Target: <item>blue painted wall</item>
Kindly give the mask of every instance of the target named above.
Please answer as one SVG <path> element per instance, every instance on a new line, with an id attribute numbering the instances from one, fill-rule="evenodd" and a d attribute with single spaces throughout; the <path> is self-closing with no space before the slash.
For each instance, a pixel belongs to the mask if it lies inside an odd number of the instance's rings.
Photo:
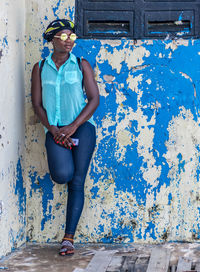
<path id="1" fill-rule="evenodd" d="M 114 41 L 108 40 L 85 40 L 79 39 L 73 49 L 73 53 L 88 60 L 94 70 L 100 91 L 100 105 L 94 116 L 97 128 L 97 144 L 86 182 L 86 197 L 85 206 L 76 235 L 76 241 L 83 242 L 147 242 L 156 243 L 166 241 L 196 241 L 200 239 L 199 226 L 199 159 L 200 145 L 199 112 L 200 44 L 199 40 L 167 40 L 137 41 L 135 44 L 132 40 L 122 39 Z M 30 155 L 27 161 L 29 187 L 28 192 L 27 239 L 31 241 L 58 241 L 63 236 L 66 208 L 67 188 L 53 183 L 49 176 L 44 146 L 44 133 L 40 124 L 32 122 L 34 118 L 27 99 L 28 116 L 27 127 L 27 144 Z M 68 18 L 73 17 L 74 5 L 73 1 L 62 10 L 63 1 L 51 1 L 52 5 L 47 11 L 40 11 L 38 20 L 41 20 L 40 32 L 31 30 L 29 44 L 30 49 L 27 49 L 27 76 L 30 72 L 32 65 L 39 59 L 49 54 L 51 47 L 39 39 L 42 31 L 53 18 L 62 17 L 67 14 Z M 31 13 L 33 22 L 34 9 Z"/>

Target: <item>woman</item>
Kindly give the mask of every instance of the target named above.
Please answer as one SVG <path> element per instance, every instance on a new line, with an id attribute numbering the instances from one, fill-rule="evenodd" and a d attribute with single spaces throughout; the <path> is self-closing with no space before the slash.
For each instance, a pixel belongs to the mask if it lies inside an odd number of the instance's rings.
<path id="1" fill-rule="evenodd" d="M 84 200 L 84 183 L 89 165 L 94 149 L 96 141 L 95 127 L 92 116 L 99 103 L 99 93 L 92 69 L 89 63 L 84 58 L 79 64 L 76 56 L 71 53 L 76 37 L 74 23 L 66 19 L 62 19 L 51 22 L 43 35 L 44 39 L 53 44 L 53 53 L 48 56 L 41 68 L 41 61 L 34 65 L 32 73 L 32 85 L 31 90 L 33 107 L 35 112 L 44 126 L 45 126 L 46 138 L 45 144 L 47 152 L 48 164 L 51 177 L 56 183 L 63 184 L 68 183 L 68 197 L 65 234 L 63 238 L 59 254 L 63 256 L 74 254 L 73 238 L 83 208 Z M 83 94 L 82 81 L 84 85 L 87 98 L 86 102 Z"/>

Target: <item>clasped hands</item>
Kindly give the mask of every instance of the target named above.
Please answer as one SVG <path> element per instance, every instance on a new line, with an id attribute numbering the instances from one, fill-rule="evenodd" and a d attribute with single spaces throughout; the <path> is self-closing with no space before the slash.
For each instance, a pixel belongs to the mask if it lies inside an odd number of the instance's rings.
<path id="1" fill-rule="evenodd" d="M 77 128 L 73 125 L 68 125 L 61 128 L 59 128 L 56 126 L 51 125 L 50 130 L 49 130 L 52 134 L 56 143 L 61 145 L 67 148 L 72 149 L 72 145 L 73 147 L 74 145 L 73 141 L 70 136 L 74 134 Z"/>

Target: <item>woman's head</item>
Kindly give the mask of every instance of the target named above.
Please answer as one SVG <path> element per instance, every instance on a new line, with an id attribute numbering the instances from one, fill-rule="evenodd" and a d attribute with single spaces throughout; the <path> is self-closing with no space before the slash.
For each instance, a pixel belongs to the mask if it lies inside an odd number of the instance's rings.
<path id="1" fill-rule="evenodd" d="M 72 33 L 75 33 L 75 27 L 74 23 L 66 19 L 58 19 L 53 21 L 48 25 L 48 26 L 46 30 L 43 34 L 44 40 L 45 38 L 48 42 L 52 41 L 55 35 L 58 34 L 63 33 L 60 31 L 68 30 Z"/>

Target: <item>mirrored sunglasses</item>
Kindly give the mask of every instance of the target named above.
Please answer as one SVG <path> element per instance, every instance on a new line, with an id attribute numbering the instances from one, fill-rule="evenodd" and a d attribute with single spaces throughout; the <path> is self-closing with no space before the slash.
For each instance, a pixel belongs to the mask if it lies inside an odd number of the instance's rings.
<path id="1" fill-rule="evenodd" d="M 77 38 L 76 34 L 74 33 L 72 33 L 69 35 L 65 33 L 63 33 L 59 36 L 53 36 L 56 38 L 60 38 L 60 40 L 65 41 L 69 38 L 67 37 L 69 37 L 71 41 L 75 41 Z"/>

